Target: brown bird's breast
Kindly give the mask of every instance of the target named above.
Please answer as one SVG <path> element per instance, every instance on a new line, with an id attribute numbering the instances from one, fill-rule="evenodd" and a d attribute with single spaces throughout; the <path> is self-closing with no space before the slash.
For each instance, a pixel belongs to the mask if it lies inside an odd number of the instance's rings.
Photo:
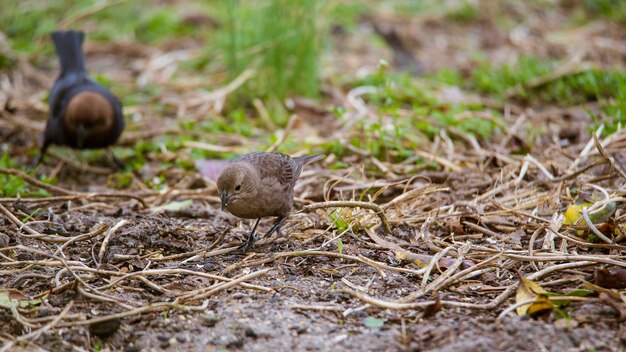
<path id="1" fill-rule="evenodd" d="M 96 92 L 87 91 L 83 91 L 74 96 L 67 105 L 65 112 L 64 121 L 65 128 L 68 133 L 75 135 L 77 131 L 78 126 L 82 124 L 89 132 L 89 137 L 97 139 L 99 135 L 106 135 L 113 127 L 115 116 L 115 111 L 111 103 L 102 95 Z"/>
<path id="2" fill-rule="evenodd" d="M 228 204 L 227 209 L 231 214 L 242 218 L 253 219 L 272 216 L 287 216 L 291 210 L 293 202 L 293 187 L 286 189 L 274 178 L 266 178 L 262 180 L 257 193 L 254 197 L 243 198 Z"/>

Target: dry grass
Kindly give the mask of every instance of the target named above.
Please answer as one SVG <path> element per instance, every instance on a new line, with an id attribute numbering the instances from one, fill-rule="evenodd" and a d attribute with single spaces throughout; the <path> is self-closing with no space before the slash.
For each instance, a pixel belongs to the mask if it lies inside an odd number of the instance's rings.
<path id="1" fill-rule="evenodd" d="M 200 313 L 242 292 L 273 294 L 289 290 L 301 292 L 289 305 L 295 311 L 319 311 L 349 319 L 365 309 L 396 317 L 394 310 L 408 310 L 419 319 L 434 306 L 463 309 L 510 322 L 513 309 L 528 302 L 513 302 L 520 274 L 551 290 L 565 294 L 581 287 L 581 281 L 589 281 L 597 268 L 626 267 L 623 224 L 626 174 L 622 168 L 626 133 L 622 128 L 611 134 L 564 138 L 558 133 L 567 130 L 572 109 L 555 107 L 548 113 L 529 108 L 516 101 L 494 102 L 462 91 L 454 97 L 456 104 L 484 103 L 484 110 L 467 112 L 471 118 L 497 122 L 497 133 L 485 140 L 399 105 L 392 116 L 367 96 L 378 90 L 370 86 L 344 87 L 331 85 L 328 101 L 346 111 L 339 120 L 315 102 L 291 100 L 293 114 L 285 128 L 272 131 L 273 143 L 235 133 L 223 133 L 184 142 L 181 149 L 146 152 L 148 169 L 177 160 L 189 160 L 199 150 L 221 153 L 287 147 L 296 155 L 337 142 L 346 146 L 347 154 L 335 154 L 305 170 L 297 188 L 299 210 L 285 223 L 286 238 L 262 239 L 248 256 L 237 255 L 235 248 L 248 226 L 220 212 L 213 181 L 201 179 L 193 169 L 169 168 L 156 174 L 167 178 L 167 188 L 154 190 L 143 181 L 149 178 L 134 169 L 130 186 L 121 192 L 102 185 L 102 168 L 86 168 L 57 157 L 39 172 L 50 176 L 67 177 L 54 187 L 14 168 L 0 169 L 0 174 L 12 175 L 51 194 L 47 197 L 0 197 L 0 211 L 5 221 L 0 226 L 0 263 L 0 283 L 15 299 L 0 304 L 7 311 L 2 352 L 20 344 L 32 349 L 53 332 L 123 320 L 143 321 L 156 312 Z M 154 51 L 139 53 L 142 69 L 135 73 L 116 67 L 110 75 L 122 85 L 134 85 L 123 77 L 135 76 L 138 84 L 158 85 L 162 90 L 152 101 L 164 106 L 172 121 L 163 118 L 148 104 L 127 105 L 125 113 L 141 117 L 141 123 L 131 123 L 120 144 L 127 146 L 158 136 L 192 136 L 195 131 L 182 128 L 176 121 L 183 118 L 200 122 L 208 117 L 225 117 L 228 97 L 238 91 L 256 72 L 245 69 L 235 80 L 208 91 L 201 80 L 175 76 L 178 62 L 199 54 L 191 48 L 174 52 Z M 3 74 L 3 91 L 18 110 L 0 110 L 0 133 L 9 128 L 29 137 L 40 130 L 30 118 L 46 110 L 39 98 L 53 76 L 23 61 L 11 75 Z M 382 130 L 393 125 L 398 115 L 408 121 L 432 123 L 440 128 L 434 136 L 417 136 L 421 142 L 411 157 L 397 163 L 395 150 L 382 156 L 348 143 L 371 132 L 354 127 L 365 120 L 382 124 Z M 578 194 L 594 192 L 603 198 L 583 210 L 580 222 L 566 225 L 564 213 Z M 609 306 L 615 315 L 602 317 L 615 327 L 624 319 L 623 311 L 598 297 L 566 297 L 577 308 L 589 303 Z M 328 280 L 326 301 L 307 297 L 312 286 L 308 280 Z M 157 207 L 190 199 L 194 202 L 189 208 L 155 214 Z M 614 215 L 599 224 L 589 219 L 611 204 L 616 205 Z M 271 124 L 262 101 L 253 104 L 262 126 Z M 521 155 L 511 153 L 518 143 L 530 143 L 529 152 Z M 502 120 L 491 115 L 494 108 L 503 111 Z M 297 281 L 285 281 L 293 270 Z M 15 139 L 14 145 L 33 145 Z M 539 125 L 547 127 L 539 132 L 531 127 Z M 468 119 L 468 115 L 459 114 L 455 119 Z M 531 84 L 544 84 L 541 77 Z M 294 139 L 303 143 L 292 148 Z"/>

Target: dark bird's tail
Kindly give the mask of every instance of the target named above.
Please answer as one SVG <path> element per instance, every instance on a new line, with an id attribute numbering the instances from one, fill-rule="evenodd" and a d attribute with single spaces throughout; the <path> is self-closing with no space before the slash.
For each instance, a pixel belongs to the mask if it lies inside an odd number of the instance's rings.
<path id="1" fill-rule="evenodd" d="M 52 33 L 51 36 L 54 43 L 61 67 L 61 74 L 72 72 L 83 72 L 85 69 L 84 62 L 84 58 L 82 50 L 82 45 L 84 38 L 84 33 L 82 32 L 70 30 L 71 31 L 57 31 Z"/>
<path id="2" fill-rule="evenodd" d="M 314 155 L 309 155 L 293 158 L 295 159 L 303 165 L 306 165 L 320 160 L 326 157 L 326 155 L 321 154 L 318 154 Z"/>

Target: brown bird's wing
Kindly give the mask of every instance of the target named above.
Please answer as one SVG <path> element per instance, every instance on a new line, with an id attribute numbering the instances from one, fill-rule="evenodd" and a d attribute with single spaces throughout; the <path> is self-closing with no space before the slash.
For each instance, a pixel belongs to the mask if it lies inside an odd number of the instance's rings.
<path id="1" fill-rule="evenodd" d="M 304 163 L 301 162 L 285 154 L 278 153 L 254 152 L 252 153 L 246 154 L 235 160 L 248 162 L 255 166 L 259 172 L 262 179 L 271 177 L 277 179 L 282 186 L 286 189 L 293 186 L 301 174 Z"/>

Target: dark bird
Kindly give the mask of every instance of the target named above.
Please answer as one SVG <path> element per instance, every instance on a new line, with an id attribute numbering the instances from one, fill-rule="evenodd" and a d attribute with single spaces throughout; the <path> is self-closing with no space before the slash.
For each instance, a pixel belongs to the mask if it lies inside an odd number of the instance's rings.
<path id="1" fill-rule="evenodd" d="M 91 79 L 86 72 L 82 47 L 84 32 L 70 31 L 58 31 L 51 34 L 60 63 L 61 71 L 50 93 L 49 100 L 49 116 L 41 148 L 33 167 L 37 166 L 41 161 L 48 147 L 52 144 L 68 146 L 77 149 L 86 149 L 105 148 L 115 143 L 124 129 L 124 123 L 121 103 L 111 92 Z"/>
<path id="2" fill-rule="evenodd" d="M 269 236 L 276 231 L 280 234 L 280 227 L 291 211 L 294 200 L 294 187 L 305 165 L 323 159 L 326 155 L 311 155 L 293 158 L 281 153 L 254 152 L 242 156 L 234 160 L 223 169 L 217 180 L 217 186 L 221 199 L 222 209 L 238 217 L 249 219 L 257 219 L 246 241 L 242 246 L 244 253 L 256 240 L 254 234 L 261 218 L 265 217 L 276 216 L 277 220 L 265 236 Z"/>

